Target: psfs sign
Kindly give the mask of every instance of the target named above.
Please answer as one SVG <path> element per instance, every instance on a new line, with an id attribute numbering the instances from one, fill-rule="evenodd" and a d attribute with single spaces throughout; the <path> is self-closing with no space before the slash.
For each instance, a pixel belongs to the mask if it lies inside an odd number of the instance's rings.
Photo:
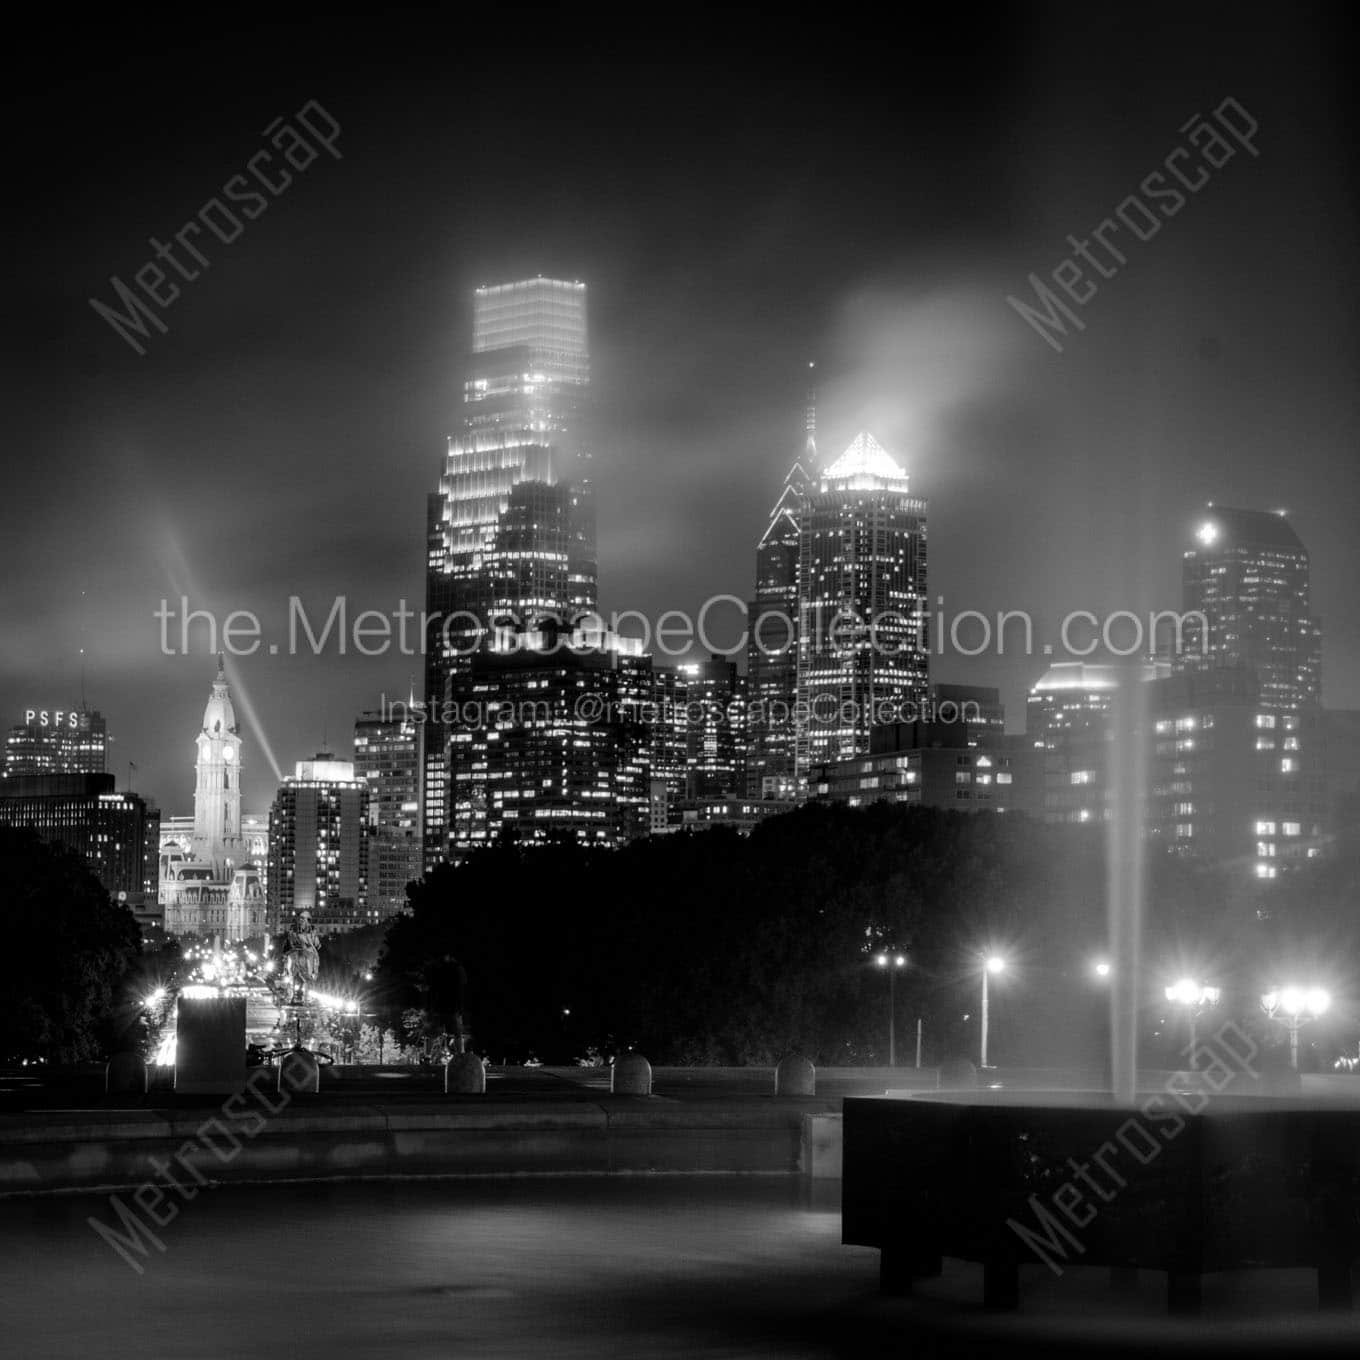
<path id="1" fill-rule="evenodd" d="M 51 710 L 28 708 L 25 711 L 25 724 L 49 728 L 60 728 L 77 729 L 80 725 L 80 711 Z"/>

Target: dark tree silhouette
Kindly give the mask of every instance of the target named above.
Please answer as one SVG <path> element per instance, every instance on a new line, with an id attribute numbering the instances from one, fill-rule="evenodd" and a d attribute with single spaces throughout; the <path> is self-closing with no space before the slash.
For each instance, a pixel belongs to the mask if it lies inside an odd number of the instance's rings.
<path id="1" fill-rule="evenodd" d="M 4 911 L 8 960 L 0 986 L 0 1061 L 40 1058 L 53 1063 L 97 1058 L 106 1051 L 115 1032 L 126 1019 L 119 991 L 140 951 L 140 932 L 130 909 L 113 901 L 80 857 L 62 847 L 44 843 L 31 831 L 0 828 L 0 900 Z"/>
<path id="2" fill-rule="evenodd" d="M 606 1054 L 634 1045 L 657 1062 L 767 1063 L 794 1049 L 822 1063 L 881 1063 L 887 1055 L 888 982 L 871 960 L 880 947 L 906 952 L 911 963 L 895 981 L 899 1059 L 913 1050 L 916 1019 L 922 1020 L 927 1062 L 976 1054 L 982 951 L 1002 947 L 1012 965 L 992 989 L 992 1061 L 1101 1066 L 1107 1049 L 1107 991 L 1091 970 L 1108 941 L 1103 827 L 1048 825 L 1017 814 L 969 814 L 930 809 L 809 805 L 759 825 L 747 839 L 725 828 L 642 840 L 616 853 L 552 849 L 487 849 L 410 887 L 411 913 L 390 928 L 378 975 L 396 1024 L 400 1007 L 427 1007 L 428 968 L 447 955 L 467 970 L 466 1015 L 472 1047 L 495 1058 L 571 1061 L 594 1047 Z M 1149 847 L 1144 981 L 1150 1033 L 1164 973 L 1184 958 L 1250 985 L 1268 957 L 1277 923 L 1256 888 L 1225 871 L 1206 870 Z M 1354 886 L 1355 872 L 1331 867 L 1327 908 L 1311 895 L 1324 873 L 1306 874 L 1287 889 L 1309 931 L 1343 936 L 1353 913 L 1339 899 Z"/>

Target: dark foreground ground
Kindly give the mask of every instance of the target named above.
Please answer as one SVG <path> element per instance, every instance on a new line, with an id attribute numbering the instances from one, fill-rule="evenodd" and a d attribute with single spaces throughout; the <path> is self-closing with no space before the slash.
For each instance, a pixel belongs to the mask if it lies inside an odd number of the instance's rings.
<path id="1" fill-rule="evenodd" d="M 1149 1275 L 1135 1298 L 1111 1298 L 1102 1272 L 1071 1272 L 1059 1281 L 1037 1267 L 1025 1275 L 1023 1314 L 1004 1318 L 980 1312 L 977 1270 L 952 1263 L 913 1300 L 879 1299 L 876 1251 L 840 1246 L 838 1190 L 788 1178 L 620 1177 L 229 1187 L 203 1192 L 160 1232 L 165 1252 L 151 1251 L 138 1274 L 88 1226 L 90 1216 L 112 1220 L 107 1196 L 65 1195 L 0 1201 L 0 1350 L 15 1357 L 165 1357 L 169 1360 L 277 1356 L 311 1360 L 365 1360 L 369 1357 L 602 1357 L 1145 1354 L 1356 1353 L 1360 1328 L 1353 1319 L 1319 1320 L 1308 1271 L 1215 1278 L 1207 1283 L 1205 1320 L 1171 1325 L 1161 1315 L 1162 1279 Z"/>

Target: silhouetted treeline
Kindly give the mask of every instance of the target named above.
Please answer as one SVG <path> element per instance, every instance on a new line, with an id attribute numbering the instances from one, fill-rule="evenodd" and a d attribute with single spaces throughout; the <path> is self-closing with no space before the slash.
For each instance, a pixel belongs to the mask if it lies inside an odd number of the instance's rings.
<path id="1" fill-rule="evenodd" d="M 644 840 L 621 852 L 490 849 L 411 888 L 413 914 L 394 924 L 377 977 L 389 1005 L 418 1005 L 430 959 L 455 955 L 468 971 L 467 1019 L 473 1046 L 497 1059 L 558 1061 L 634 1046 L 659 1062 L 766 1063 L 795 1048 L 823 1063 L 882 1063 L 887 1054 L 888 979 L 872 960 L 880 946 L 905 952 L 911 965 L 896 976 L 897 1062 L 913 1061 L 917 1018 L 923 1022 L 925 1061 L 976 1055 L 981 956 L 990 949 L 1005 954 L 1010 967 L 992 983 L 991 1057 L 1002 1063 L 1103 1062 L 1107 996 L 1092 970 L 1107 941 L 1104 831 L 1098 827 L 1048 826 L 1017 815 L 975 815 L 880 805 L 865 809 L 811 805 L 763 824 L 747 839 L 723 829 Z M 1151 853 L 1142 994 L 1147 998 L 1146 1029 L 1153 1032 L 1163 976 L 1206 969 L 1247 998 L 1281 930 L 1286 895 L 1269 898 L 1237 876 Z M 1326 917 L 1333 956 L 1355 949 L 1342 938 L 1353 909 L 1328 910 L 1311 897 L 1306 929 L 1316 935 Z M 1334 863 L 1331 889 L 1343 896 L 1356 874 Z M 1308 895 L 1301 878 L 1289 890 L 1290 902 Z"/>
<path id="2" fill-rule="evenodd" d="M 5 936 L 5 965 L 0 974 L 0 1063 L 40 1060 L 54 1064 L 98 1058 L 121 1044 L 119 1032 L 137 1021 L 124 990 L 140 951 L 140 931 L 130 908 L 111 899 L 80 856 L 60 846 L 43 843 L 32 831 L 0 828 L 0 898 Z"/>

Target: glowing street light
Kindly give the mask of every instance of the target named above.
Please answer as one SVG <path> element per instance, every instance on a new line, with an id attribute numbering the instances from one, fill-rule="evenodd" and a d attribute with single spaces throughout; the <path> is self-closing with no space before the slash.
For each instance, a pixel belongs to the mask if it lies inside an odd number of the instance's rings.
<path id="1" fill-rule="evenodd" d="M 1192 1069 L 1196 1061 L 1196 1019 L 1201 1010 L 1218 1003 L 1221 993 L 1219 988 L 1205 985 L 1190 977 L 1182 977 L 1165 989 L 1166 1000 L 1186 1008 L 1189 1033 L 1189 1053 Z"/>
<path id="2" fill-rule="evenodd" d="M 985 957 L 982 972 L 981 1014 L 980 1068 L 985 1070 L 988 1066 L 989 1008 L 989 976 L 1001 974 L 1006 968 L 1006 960 L 997 954 Z"/>
<path id="3" fill-rule="evenodd" d="M 1290 1038 L 1290 1059 L 1292 1068 L 1298 1070 L 1298 1034 L 1303 1025 L 1319 1017 L 1329 1009 L 1331 1002 L 1330 994 L 1321 987 L 1301 988 L 1294 985 L 1281 988 L 1273 988 L 1261 996 L 1261 1005 L 1267 1015 L 1287 1028 Z"/>
<path id="4" fill-rule="evenodd" d="M 1101 979 L 1107 979 L 1111 974 L 1112 969 L 1109 962 L 1104 960 L 1099 960 L 1093 966 L 1093 971 L 1096 976 Z"/>
<path id="5" fill-rule="evenodd" d="M 889 985 L 889 1067 L 895 1066 L 895 977 L 896 973 L 907 966 L 907 957 L 902 953 L 885 951 L 878 954 L 875 958 L 876 965 L 888 973 Z"/>

